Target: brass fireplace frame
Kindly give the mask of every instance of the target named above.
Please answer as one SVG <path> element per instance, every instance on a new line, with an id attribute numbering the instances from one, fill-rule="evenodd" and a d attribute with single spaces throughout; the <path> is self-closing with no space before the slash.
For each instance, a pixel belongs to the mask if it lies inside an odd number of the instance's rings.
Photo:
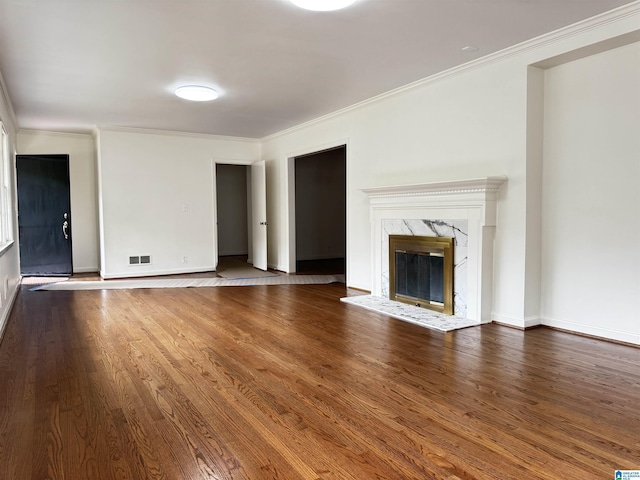
<path id="1" fill-rule="evenodd" d="M 453 315 L 453 274 L 454 270 L 453 251 L 453 238 L 398 235 L 389 235 L 389 299 L 433 310 L 445 314 Z M 395 256 L 396 251 L 401 251 L 413 253 L 424 253 L 435 254 L 443 257 L 443 285 L 444 300 L 442 304 L 425 299 L 414 298 L 396 293 L 395 282 L 396 275 Z"/>

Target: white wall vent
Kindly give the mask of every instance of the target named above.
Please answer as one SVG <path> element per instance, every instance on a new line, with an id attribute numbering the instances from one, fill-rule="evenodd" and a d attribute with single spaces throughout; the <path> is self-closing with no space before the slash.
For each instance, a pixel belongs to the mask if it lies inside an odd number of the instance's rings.
<path id="1" fill-rule="evenodd" d="M 150 255 L 144 255 L 140 256 L 140 263 L 143 264 L 149 264 L 151 263 L 151 259 Z"/>
<path id="2" fill-rule="evenodd" d="M 129 265 L 136 265 L 140 264 L 140 257 L 138 256 L 130 256 L 129 259 Z"/>

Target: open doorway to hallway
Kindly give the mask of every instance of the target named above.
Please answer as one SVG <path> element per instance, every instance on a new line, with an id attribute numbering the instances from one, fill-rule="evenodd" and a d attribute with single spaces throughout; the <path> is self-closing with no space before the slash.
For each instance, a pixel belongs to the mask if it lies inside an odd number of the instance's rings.
<path id="1" fill-rule="evenodd" d="M 346 145 L 330 149 L 295 157 L 295 230 L 296 272 L 303 273 L 336 274 L 345 273 L 346 242 Z"/>
<path id="2" fill-rule="evenodd" d="M 245 258 L 250 257 L 250 225 L 248 177 L 248 165 L 216 164 L 217 225 L 218 257 L 226 257 Z"/>

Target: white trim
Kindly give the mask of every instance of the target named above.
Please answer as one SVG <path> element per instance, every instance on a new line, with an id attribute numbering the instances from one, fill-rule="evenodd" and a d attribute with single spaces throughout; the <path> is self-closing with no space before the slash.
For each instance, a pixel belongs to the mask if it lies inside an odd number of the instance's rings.
<path id="1" fill-rule="evenodd" d="M 469 193 L 496 192 L 507 179 L 507 176 L 493 176 L 471 179 L 459 180 L 418 184 L 365 188 L 360 190 L 372 198 L 406 196 L 437 195 L 443 195 Z"/>
<path id="2" fill-rule="evenodd" d="M 220 256 L 237 255 L 242 255 L 246 254 L 248 257 L 247 263 L 253 264 L 253 259 L 252 244 L 252 230 L 251 213 L 252 205 L 248 200 L 247 207 L 248 235 L 248 251 L 244 253 L 233 254 L 229 253 L 221 254 L 219 250 L 218 221 L 218 210 L 217 191 L 218 185 L 216 165 L 229 165 L 249 167 L 255 163 L 259 162 L 262 160 L 213 157 L 211 166 L 212 190 L 212 205 L 214 233 L 213 237 L 214 245 L 213 249 L 214 263 L 217 269 Z M 247 168 L 246 173 L 248 182 L 250 182 L 251 169 Z M 252 194 L 250 183 L 247 186 L 247 194 L 250 198 Z"/>
<path id="3" fill-rule="evenodd" d="M 211 197 L 211 202 L 213 229 L 213 234 L 212 239 L 213 243 L 212 248 L 212 252 L 214 269 L 217 269 L 219 262 L 219 258 L 218 225 L 218 219 L 217 184 L 218 180 L 217 175 L 217 161 L 213 158 L 210 165 Z"/>
<path id="4" fill-rule="evenodd" d="M 501 324 L 523 329 L 527 327 L 526 323 L 523 318 L 518 318 L 506 315 L 499 314 L 492 311 L 491 316 L 492 320 Z"/>
<path id="5" fill-rule="evenodd" d="M 347 146 L 349 142 L 349 137 L 344 137 L 335 140 L 321 143 L 313 146 L 301 148 L 287 153 L 287 158 L 292 158 L 306 155 L 310 155 L 338 148 L 342 146 Z"/>
<path id="6" fill-rule="evenodd" d="M 285 229 L 287 241 L 285 247 L 287 251 L 284 256 L 286 263 L 282 267 L 286 273 L 296 273 L 297 254 L 296 249 L 296 228 L 295 219 L 296 215 L 295 206 L 295 161 L 296 157 L 315 154 L 328 150 L 345 147 L 345 171 L 347 188 L 345 193 L 346 211 L 346 228 L 345 233 L 346 239 L 346 245 L 349 245 L 349 209 L 350 201 L 348 184 L 349 186 L 349 137 L 343 138 L 309 147 L 299 149 L 286 154 L 285 169 L 283 182 L 285 189 L 281 190 L 284 197 L 280 203 L 286 205 L 287 213 L 285 220 Z M 347 260 L 345 263 L 345 277 L 348 278 L 346 270 Z M 348 251 L 344 253 L 348 258 Z"/>
<path id="7" fill-rule="evenodd" d="M 609 38 L 596 43 L 587 45 L 552 57 L 547 58 L 529 65 L 543 70 L 561 65 L 570 62 L 574 61 L 628 45 L 640 41 L 640 30 L 635 31 Z"/>
<path id="8" fill-rule="evenodd" d="M 8 319 L 11 313 L 23 278 L 20 277 L 19 276 L 12 293 L 8 300 L 1 318 L 0 319 L 0 343 L 2 342 L 6 328 L 8 323 Z"/>
<path id="9" fill-rule="evenodd" d="M 543 317 L 541 323 L 543 325 L 557 328 L 565 330 L 603 338 L 603 339 L 614 340 L 635 344 L 640 344 L 640 332 L 629 332 L 604 328 L 597 326 L 591 326 L 579 323 L 547 317 Z"/>
<path id="10" fill-rule="evenodd" d="M 0 246 L 0 257 L 2 256 L 14 245 L 15 241 L 16 240 L 12 240 Z"/>
<path id="11" fill-rule="evenodd" d="M 459 75 L 547 45 L 556 43 L 611 23 L 636 15 L 640 15 L 640 0 L 631 3 L 590 18 L 528 40 L 463 64 L 437 73 L 338 110 L 284 130 L 266 136 L 261 139 L 262 143 L 342 115 L 385 100 L 390 97 L 396 96 L 436 82 L 454 77 Z"/>
<path id="12" fill-rule="evenodd" d="M 528 316 L 530 317 L 525 317 L 524 322 L 524 328 L 529 328 L 542 325 L 542 321 L 540 317 L 536 316 Z"/>
<path id="13" fill-rule="evenodd" d="M 11 245 L 15 238 L 14 217 L 14 212 L 17 208 L 17 201 L 15 198 L 15 184 L 11 186 L 11 181 L 15 175 L 11 170 L 15 170 L 15 149 L 13 159 L 10 154 L 10 139 L 9 134 L 4 127 L 4 123 L 0 120 L 0 142 L 3 142 L 0 146 L 0 211 L 1 215 L 0 222 L 0 242 L 3 248 Z"/>
<path id="14" fill-rule="evenodd" d="M 249 166 L 260 161 L 252 158 L 231 158 L 213 157 L 212 159 L 215 164 L 228 165 L 232 165 Z"/>
<path id="15" fill-rule="evenodd" d="M 213 272 L 215 271 L 215 267 L 211 266 L 205 266 L 205 267 L 182 269 L 163 270 L 143 271 L 134 271 L 130 270 L 118 273 L 112 273 L 105 275 L 102 271 L 100 274 L 102 278 L 107 279 L 129 278 L 167 275 L 186 274 L 196 273 Z"/>
<path id="16" fill-rule="evenodd" d="M 128 133 L 153 135 L 172 136 L 218 140 L 232 141 L 250 143 L 261 143 L 260 139 L 256 138 L 229 136 L 210 134 L 185 132 L 166 130 L 129 127 L 109 126 L 98 126 L 95 130 L 110 132 Z"/>
<path id="17" fill-rule="evenodd" d="M 1 71 L 0 72 L 0 96 L 4 102 L 6 106 L 10 119 L 12 123 L 13 129 L 15 131 L 19 130 L 19 124 L 11 101 L 8 92 L 7 86 Z"/>
<path id="18" fill-rule="evenodd" d="M 26 129 L 20 129 L 17 134 L 20 135 L 39 135 L 62 136 L 80 138 L 85 139 L 93 137 L 93 133 L 91 132 L 84 133 L 72 132 L 63 132 L 46 130 Z"/>
<path id="19" fill-rule="evenodd" d="M 295 157 L 294 153 L 287 156 L 286 165 L 286 178 L 284 183 L 285 187 L 283 192 L 285 199 L 285 203 L 287 210 L 287 214 L 285 218 L 286 228 L 286 240 L 285 247 L 288 251 L 284 258 L 286 262 L 283 267 L 285 272 L 290 273 L 296 273 L 297 267 L 296 232 L 296 212 L 295 189 Z"/>

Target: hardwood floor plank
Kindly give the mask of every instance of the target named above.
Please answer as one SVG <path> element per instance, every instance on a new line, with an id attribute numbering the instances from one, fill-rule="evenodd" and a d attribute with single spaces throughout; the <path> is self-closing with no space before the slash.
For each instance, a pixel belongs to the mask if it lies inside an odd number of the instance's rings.
<path id="1" fill-rule="evenodd" d="M 341 303 L 338 298 L 352 293 L 340 285 L 289 285 L 228 288 L 51 292 L 20 291 L 0 349 L 0 478 L 13 480 L 74 479 L 259 479 L 495 479 L 612 478 L 615 469 L 640 469 L 640 368 L 640 349 L 542 328 L 524 332 L 492 324 L 443 334 Z"/>
<path id="2" fill-rule="evenodd" d="M 209 362 L 211 370 L 218 370 L 224 364 L 226 368 L 223 378 L 231 380 L 220 392 L 224 393 L 235 392 L 240 395 L 229 395 L 228 398 L 232 405 L 243 399 L 250 408 L 255 410 L 256 406 L 267 415 L 268 421 L 272 421 L 278 415 L 284 422 L 284 426 L 288 428 L 286 417 L 279 407 L 273 408 L 271 401 L 273 397 L 267 399 L 263 398 L 253 390 L 249 384 L 254 377 L 250 373 L 245 376 L 242 367 L 229 371 L 229 366 L 235 362 L 234 357 L 222 357 L 214 360 L 216 353 L 205 344 L 201 344 L 196 348 L 204 353 L 201 359 L 205 364 Z M 274 444 L 279 447 L 279 452 L 288 458 L 299 471 L 303 478 L 308 478 L 313 472 L 294 456 L 289 448 L 281 444 L 268 428 L 258 428 L 253 435 L 269 436 L 269 444 Z M 198 388 L 197 384 L 192 382 L 193 376 L 203 372 L 203 367 L 199 367 L 185 378 L 185 383 L 192 383 L 191 388 Z M 256 422 L 255 416 L 247 415 L 244 420 L 251 419 L 241 430 L 251 429 L 251 424 Z M 260 469 L 264 469 L 272 461 L 267 461 Z M 283 471 L 283 465 L 276 466 L 278 471 Z M 230 337 L 232 343 L 236 343 L 233 333 Z M 205 376 L 210 378 L 209 372 L 204 370 Z M 204 407 L 209 409 L 214 406 L 205 404 Z M 193 364 L 193 359 L 187 359 L 189 364 Z M 283 478 L 292 478 L 289 474 Z M 171 325 L 170 321 L 163 325 Z M 226 347 L 218 350 L 226 351 Z M 349 478 L 344 473 L 343 478 Z M 237 404 L 233 408 L 238 409 Z M 246 449 L 246 443 L 242 449 Z M 204 399 L 208 395 L 203 395 Z"/>

